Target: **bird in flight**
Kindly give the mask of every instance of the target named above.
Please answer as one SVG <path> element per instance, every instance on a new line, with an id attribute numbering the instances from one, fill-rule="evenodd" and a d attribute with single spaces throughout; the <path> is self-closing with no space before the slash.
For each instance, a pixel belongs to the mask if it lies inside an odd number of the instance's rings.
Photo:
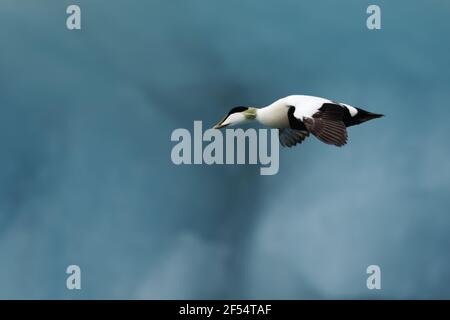
<path id="1" fill-rule="evenodd" d="M 256 121 L 266 126 L 279 129 L 279 138 L 281 146 L 291 147 L 301 143 L 311 134 L 324 143 L 340 147 L 346 144 L 348 139 L 347 127 L 360 124 L 373 119 L 383 117 L 383 115 L 369 112 L 359 108 L 353 107 L 347 104 L 334 102 L 324 98 L 302 95 L 292 95 L 280 99 L 265 107 L 260 108 L 239 106 L 232 109 L 229 112 L 214 128 L 217 129 L 244 123 L 251 121 Z"/>

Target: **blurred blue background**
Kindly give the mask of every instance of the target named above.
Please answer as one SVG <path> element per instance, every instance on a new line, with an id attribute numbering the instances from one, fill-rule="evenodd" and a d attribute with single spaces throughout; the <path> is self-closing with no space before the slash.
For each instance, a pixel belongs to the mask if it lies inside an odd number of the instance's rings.
<path id="1" fill-rule="evenodd" d="M 217 1 L 195 0 L 66 1 L 54 0 L 29 1 L 1 0 L 0 13 L 0 298 L 116 299 L 235 298 L 311 299 L 334 298 L 450 298 L 450 125 L 450 44 L 449 1 L 343 1 L 323 0 Z M 343 149 L 326 146 L 313 137 L 297 148 L 280 150 L 280 172 L 274 176 L 259 176 L 259 166 L 175 166 L 170 160 L 170 133 L 177 128 L 192 128 L 194 119 L 212 125 L 235 105 L 265 105 L 290 93 L 323 96 L 388 116 L 349 130 L 350 143 Z M 66 30 L 66 7 L 72 3 L 82 7 L 82 31 Z M 67 291 L 65 268 L 72 263 L 82 267 L 82 290 Z M 373 263 L 382 267 L 382 291 L 366 289 L 366 268 Z M 370 31 L 366 28 L 366 7 L 378 3 L 382 12 L 382 30 Z"/>

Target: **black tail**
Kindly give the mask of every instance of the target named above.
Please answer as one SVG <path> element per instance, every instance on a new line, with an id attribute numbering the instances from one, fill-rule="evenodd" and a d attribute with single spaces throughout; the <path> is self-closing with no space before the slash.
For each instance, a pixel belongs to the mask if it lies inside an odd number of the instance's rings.
<path id="1" fill-rule="evenodd" d="M 358 112 L 358 114 L 354 117 L 357 118 L 360 122 L 360 123 L 368 121 L 374 119 L 379 118 L 385 116 L 382 114 L 378 114 L 369 112 L 359 108 L 357 108 Z"/>
<path id="2" fill-rule="evenodd" d="M 357 125 L 370 120 L 383 117 L 385 116 L 382 114 L 378 114 L 366 111 L 362 109 L 358 108 L 356 108 L 358 112 L 354 117 L 349 117 L 351 118 L 344 119 L 344 123 L 345 123 L 347 127 L 354 125 Z"/>

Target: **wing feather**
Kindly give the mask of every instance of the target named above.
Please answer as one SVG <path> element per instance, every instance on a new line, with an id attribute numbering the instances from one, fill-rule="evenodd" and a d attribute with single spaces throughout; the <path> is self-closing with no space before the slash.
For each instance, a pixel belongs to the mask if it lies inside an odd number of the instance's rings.
<path id="1" fill-rule="evenodd" d="M 279 138 L 280 144 L 284 147 L 291 147 L 301 143 L 309 136 L 309 132 L 305 130 L 297 130 L 289 128 L 283 128 L 279 129 Z"/>
<path id="2" fill-rule="evenodd" d="M 326 103 L 320 108 L 318 112 L 314 114 L 312 118 L 304 118 L 303 121 L 307 129 L 322 142 L 340 147 L 347 143 L 348 137 L 346 127 L 343 121 L 344 110 L 343 110 L 342 106 L 330 103 Z"/>

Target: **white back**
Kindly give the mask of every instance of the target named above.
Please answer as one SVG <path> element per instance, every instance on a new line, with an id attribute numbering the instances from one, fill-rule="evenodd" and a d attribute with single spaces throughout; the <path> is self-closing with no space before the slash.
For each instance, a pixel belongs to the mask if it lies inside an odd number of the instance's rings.
<path id="1" fill-rule="evenodd" d="M 332 103 L 332 101 L 324 98 L 312 96 L 300 95 L 292 95 L 279 100 L 289 105 L 296 107 L 295 111 L 294 116 L 299 119 L 303 119 L 305 117 L 312 117 L 324 103 Z"/>

